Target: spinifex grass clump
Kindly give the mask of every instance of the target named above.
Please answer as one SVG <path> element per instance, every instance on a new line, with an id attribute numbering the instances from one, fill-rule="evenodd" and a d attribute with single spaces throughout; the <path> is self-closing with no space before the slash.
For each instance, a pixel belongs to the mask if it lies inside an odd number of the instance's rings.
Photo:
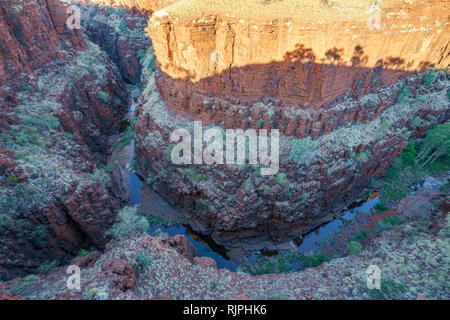
<path id="1" fill-rule="evenodd" d="M 141 216 L 137 214 L 135 208 L 125 207 L 119 211 L 117 221 L 109 231 L 109 234 L 114 238 L 122 238 L 134 235 L 134 234 L 139 233 L 147 232 L 149 228 L 149 224 L 146 218 Z"/>

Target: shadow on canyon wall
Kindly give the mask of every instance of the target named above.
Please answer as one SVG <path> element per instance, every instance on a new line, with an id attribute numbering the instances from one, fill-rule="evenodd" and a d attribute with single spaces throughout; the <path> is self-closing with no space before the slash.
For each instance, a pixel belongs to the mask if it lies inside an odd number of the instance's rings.
<path id="1" fill-rule="evenodd" d="M 186 111 L 199 116 L 208 109 L 205 99 L 214 98 L 213 104 L 223 106 L 227 104 L 250 106 L 259 102 L 281 107 L 292 106 L 302 108 L 314 107 L 316 109 L 323 108 L 343 100 L 346 95 L 361 95 L 369 93 L 373 89 L 392 84 L 401 77 L 415 71 L 408 71 L 414 62 L 401 57 L 389 57 L 376 63 L 374 67 L 366 66 L 369 58 L 364 52 L 364 47 L 356 45 L 350 61 L 343 61 L 343 49 L 332 48 L 327 51 L 324 58 L 319 59 L 312 48 L 307 48 L 302 44 L 298 44 L 296 50 L 285 53 L 284 61 L 265 64 L 231 68 L 213 76 L 202 79 L 194 84 L 188 79 L 173 79 L 158 68 L 157 84 L 162 96 L 169 106 L 181 111 Z M 417 71 L 424 71 L 435 65 L 428 61 L 421 61 Z"/>

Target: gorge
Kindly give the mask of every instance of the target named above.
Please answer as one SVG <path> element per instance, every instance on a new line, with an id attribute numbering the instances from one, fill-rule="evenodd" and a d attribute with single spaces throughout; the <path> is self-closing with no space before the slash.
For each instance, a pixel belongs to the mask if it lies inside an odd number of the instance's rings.
<path id="1" fill-rule="evenodd" d="M 429 265 L 422 280 L 405 280 L 411 288 L 391 298 L 415 298 L 421 292 L 432 298 L 448 296 L 448 150 L 422 159 L 429 133 L 448 128 L 450 97 L 449 2 L 432 0 L 416 1 L 395 0 L 378 2 L 380 25 L 370 25 L 372 1 L 355 1 L 237 0 L 0 0 L 0 29 L 4 38 L 0 45 L 0 296 L 50 299 L 261 298 L 350 298 L 373 297 L 359 285 L 369 261 L 380 260 L 388 277 L 402 279 L 421 263 Z M 206 130 L 279 130 L 279 170 L 273 175 L 260 174 L 264 164 L 182 164 L 172 161 L 177 142 L 170 138 L 177 129 L 192 133 L 200 121 Z M 87 275 L 79 293 L 65 289 L 65 265 L 79 265 Z M 69 29 L 66 24 L 68 5 L 75 5 L 81 12 L 81 29 Z M 416 243 L 406 241 L 412 230 L 426 253 L 410 257 Z M 235 150 L 249 153 L 249 140 Z M 329 284 L 324 287 L 321 277 L 328 277 Z M 37 281 L 25 280 L 38 273 Z M 195 159 L 195 146 L 189 158 Z"/>

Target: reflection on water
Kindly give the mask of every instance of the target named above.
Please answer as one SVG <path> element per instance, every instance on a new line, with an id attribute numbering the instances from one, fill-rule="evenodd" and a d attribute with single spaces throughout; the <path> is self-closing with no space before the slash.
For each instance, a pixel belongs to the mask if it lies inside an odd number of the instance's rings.
<path id="1" fill-rule="evenodd" d="M 129 192 L 129 199 L 131 206 L 139 205 L 140 203 L 140 191 L 142 187 L 143 183 L 136 174 L 131 171 L 131 169 L 127 168 L 126 169 L 126 179 Z"/>
<path id="2" fill-rule="evenodd" d="M 369 213 L 380 200 L 377 192 L 375 197 L 370 197 L 365 201 L 357 203 L 349 208 L 342 216 L 320 226 L 314 230 L 305 235 L 302 240 L 296 242 L 298 246 L 300 252 L 304 254 L 310 254 L 316 252 L 319 248 L 320 243 L 321 243 L 335 232 L 339 230 L 343 225 L 345 221 L 350 221 L 356 217 L 357 212 Z"/>

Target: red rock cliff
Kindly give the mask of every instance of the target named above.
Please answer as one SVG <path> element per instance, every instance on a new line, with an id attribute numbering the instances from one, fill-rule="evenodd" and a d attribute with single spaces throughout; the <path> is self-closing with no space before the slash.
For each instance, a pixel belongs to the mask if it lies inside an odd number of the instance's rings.
<path id="1" fill-rule="evenodd" d="M 163 98 L 171 107 L 194 114 L 199 118 L 213 122 L 225 122 L 230 104 L 250 106 L 258 102 L 273 103 L 275 107 L 322 108 L 347 94 L 362 95 L 382 85 L 390 85 L 405 73 L 430 67 L 446 68 L 450 62 L 449 49 L 450 33 L 448 22 L 449 2 L 433 0 L 414 2 L 399 0 L 384 1 L 377 7 L 371 7 L 373 1 L 320 1 L 300 2 L 295 0 L 269 1 L 265 6 L 262 1 L 198 0 L 177 2 L 153 14 L 149 21 L 148 33 L 151 37 L 160 70 L 157 83 Z M 301 130 L 296 134 L 300 137 L 309 135 Z M 375 22 L 379 10 L 379 27 Z M 285 128 L 287 135 L 294 134 Z"/>
<path id="2" fill-rule="evenodd" d="M 65 40 L 69 41 L 75 49 L 82 50 L 86 48 L 84 39 L 79 31 L 75 29 L 71 30 L 66 27 L 66 8 L 62 3 L 56 0 L 26 0 L 22 1 L 10 0 L 2 0 L 0 10 L 0 31 L 2 36 L 2 40 L 0 46 L 0 85 L 21 73 L 29 73 L 56 59 L 58 55 L 58 46 Z"/>

